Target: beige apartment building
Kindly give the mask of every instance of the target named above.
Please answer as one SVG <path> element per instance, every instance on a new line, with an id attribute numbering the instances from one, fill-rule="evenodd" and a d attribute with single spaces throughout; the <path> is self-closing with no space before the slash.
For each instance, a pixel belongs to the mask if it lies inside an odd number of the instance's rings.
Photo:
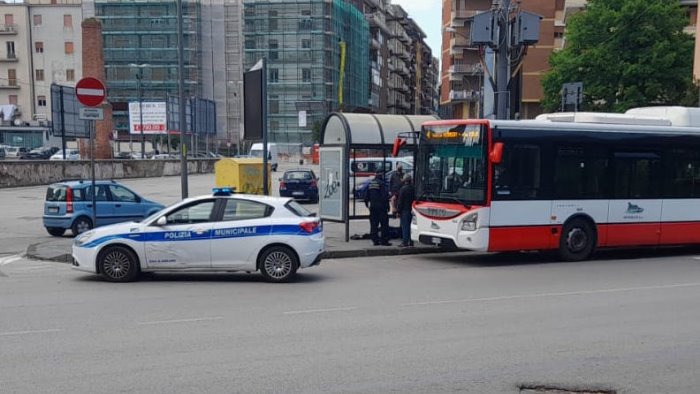
<path id="1" fill-rule="evenodd" d="M 0 27 L 0 109 L 2 109 L 2 126 L 46 126 L 51 118 L 51 95 L 50 88 L 52 83 L 73 86 L 81 78 L 82 63 L 81 26 L 82 16 L 80 0 L 27 0 L 20 4 L 0 3 L 0 14 L 3 18 Z M 33 140 L 38 137 L 28 135 L 23 139 L 21 130 L 3 130 L 4 137 L 0 143 L 29 146 L 42 145 Z"/>

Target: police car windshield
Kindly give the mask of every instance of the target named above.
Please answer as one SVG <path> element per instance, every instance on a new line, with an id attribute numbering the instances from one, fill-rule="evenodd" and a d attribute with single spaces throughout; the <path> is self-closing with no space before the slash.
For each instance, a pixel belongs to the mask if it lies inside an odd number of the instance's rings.
<path id="1" fill-rule="evenodd" d="M 314 214 L 295 201 L 293 199 L 286 204 L 285 203 L 286 208 L 296 215 L 302 217 L 311 217 L 316 215 Z"/>
<path id="2" fill-rule="evenodd" d="M 150 222 L 160 215 L 163 210 L 168 209 L 175 204 L 171 204 L 162 210 L 159 211 L 154 213 L 146 218 L 140 221 L 136 221 L 139 223 L 146 223 Z"/>

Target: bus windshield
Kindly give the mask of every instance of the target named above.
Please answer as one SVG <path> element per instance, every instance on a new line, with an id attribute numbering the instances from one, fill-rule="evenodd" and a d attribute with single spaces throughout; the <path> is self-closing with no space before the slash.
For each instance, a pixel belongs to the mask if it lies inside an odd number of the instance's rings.
<path id="1" fill-rule="evenodd" d="M 487 172 L 486 151 L 487 139 L 484 125 L 447 125 L 445 126 L 425 126 L 421 134 L 416 166 L 416 196 L 419 201 L 431 201 L 451 203 L 457 203 L 465 205 L 482 205 L 486 203 L 486 178 Z"/>

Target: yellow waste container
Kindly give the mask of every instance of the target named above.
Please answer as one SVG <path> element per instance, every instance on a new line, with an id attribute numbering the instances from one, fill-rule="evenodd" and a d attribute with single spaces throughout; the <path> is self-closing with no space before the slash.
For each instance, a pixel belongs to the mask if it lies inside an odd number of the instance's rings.
<path id="1" fill-rule="evenodd" d="M 263 194 L 263 162 L 262 158 L 225 158 L 215 162 L 215 175 L 216 187 L 230 187 L 235 188 L 235 192 L 250 194 Z M 268 164 L 268 189 L 271 194 L 271 181 L 272 175 L 270 162 Z"/>

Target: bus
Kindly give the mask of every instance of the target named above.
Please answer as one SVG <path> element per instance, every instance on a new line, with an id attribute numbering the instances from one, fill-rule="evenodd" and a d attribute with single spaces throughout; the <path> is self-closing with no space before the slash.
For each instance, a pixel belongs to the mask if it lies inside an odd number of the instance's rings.
<path id="1" fill-rule="evenodd" d="M 676 126 L 667 118 L 622 114 L 571 113 L 542 115 L 535 120 L 446 120 L 424 123 L 416 139 L 415 184 L 416 192 L 411 229 L 412 239 L 417 242 L 445 247 L 494 252 L 534 250 L 555 250 L 563 260 L 574 261 L 588 259 L 597 248 L 699 244 L 700 240 L 700 127 Z M 395 153 L 406 140 L 396 139 Z"/>

